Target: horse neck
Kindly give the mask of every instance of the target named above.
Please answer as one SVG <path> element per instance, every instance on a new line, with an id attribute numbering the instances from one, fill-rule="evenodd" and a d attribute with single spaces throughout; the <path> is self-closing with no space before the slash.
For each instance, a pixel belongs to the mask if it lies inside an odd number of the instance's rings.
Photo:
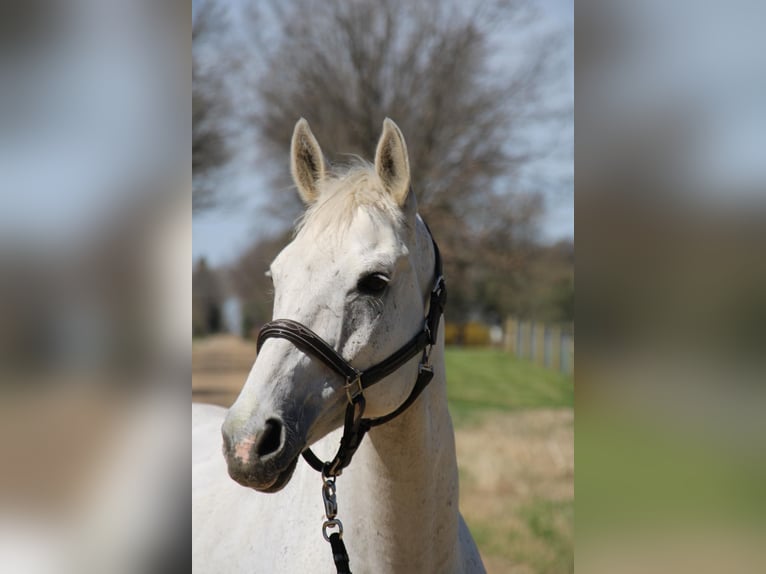
<path id="1" fill-rule="evenodd" d="M 377 564 L 375 571 L 406 572 L 434 571 L 445 572 L 454 570 L 458 559 L 458 480 L 452 424 L 447 408 L 442 340 L 431 353 L 435 373 L 434 378 L 418 400 L 404 413 L 389 423 L 372 429 L 360 448 L 347 472 L 347 481 L 339 481 L 339 488 L 349 493 L 349 509 L 356 525 L 354 536 L 369 536 L 366 541 L 350 542 L 369 564 Z"/>

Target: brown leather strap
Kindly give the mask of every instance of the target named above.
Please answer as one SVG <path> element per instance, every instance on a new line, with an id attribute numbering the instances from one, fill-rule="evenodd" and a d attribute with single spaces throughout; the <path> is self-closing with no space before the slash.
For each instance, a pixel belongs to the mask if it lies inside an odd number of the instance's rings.
<path id="1" fill-rule="evenodd" d="M 396 410 L 384 416 L 372 419 L 363 419 L 363 423 L 368 427 L 375 427 L 389 422 L 407 410 L 415 401 L 431 380 L 433 377 L 433 370 L 430 366 L 426 366 L 421 364 L 418 377 L 414 386 L 409 396 Z"/>
<path id="2" fill-rule="evenodd" d="M 282 338 L 288 340 L 305 353 L 318 358 L 329 367 L 349 381 L 354 380 L 362 374 L 353 367 L 332 347 L 310 329 L 298 322 L 288 319 L 278 319 L 266 324 L 260 331 L 257 340 L 257 349 L 259 353 L 264 342 L 270 338 Z"/>

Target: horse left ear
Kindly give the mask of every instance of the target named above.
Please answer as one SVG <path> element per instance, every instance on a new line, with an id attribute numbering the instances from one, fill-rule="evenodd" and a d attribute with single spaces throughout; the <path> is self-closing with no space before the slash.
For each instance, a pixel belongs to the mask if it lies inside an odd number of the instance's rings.
<path id="1" fill-rule="evenodd" d="M 410 170 L 407 150 L 403 135 L 397 125 L 391 119 L 386 118 L 383 123 L 383 131 L 377 146 L 375 161 L 375 167 L 377 174 L 386 188 L 400 207 L 404 206 L 410 187 Z"/>

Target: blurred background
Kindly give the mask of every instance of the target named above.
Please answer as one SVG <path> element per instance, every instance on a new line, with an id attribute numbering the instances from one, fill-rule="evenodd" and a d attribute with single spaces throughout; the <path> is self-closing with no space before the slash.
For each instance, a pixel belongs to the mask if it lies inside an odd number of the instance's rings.
<path id="1" fill-rule="evenodd" d="M 762 30 L 766 9 L 764 2 L 616 1 L 585 0 L 576 5 L 576 94 L 577 140 L 576 200 L 578 245 L 576 443 L 577 568 L 585 572 L 763 572 L 766 568 L 764 545 L 766 506 L 766 313 L 766 236 L 766 51 Z"/>
<path id="2" fill-rule="evenodd" d="M 448 393 L 457 431 L 464 508 L 489 568 L 496 572 L 571 572 L 573 517 L 572 316 L 572 6 L 556 2 L 313 4 L 311 22 L 300 16 L 302 2 L 136 2 L 124 0 L 23 1 L 0 3 L 0 572 L 167 572 L 188 549 L 188 415 L 188 368 L 192 364 L 195 399 L 227 403 L 254 358 L 252 335 L 269 314 L 260 271 L 282 242 L 297 210 L 287 170 L 287 148 L 294 120 L 305 114 L 332 160 L 344 153 L 370 155 L 384 114 L 393 117 L 406 132 L 421 207 L 444 249 L 450 280 Z M 646 2 L 583 0 L 576 9 L 578 288 L 577 304 L 577 566 L 584 572 L 764 572 L 766 316 L 765 221 L 766 90 L 763 3 L 749 0 Z M 466 470 L 465 460 L 490 452 L 485 469 L 478 477 Z M 465 365 L 483 365 L 469 380 Z"/>
<path id="3" fill-rule="evenodd" d="M 351 153 L 372 160 L 385 116 L 393 118 L 405 134 L 419 208 L 442 248 L 449 291 L 446 324 L 448 395 L 456 430 L 461 483 L 461 507 L 490 572 L 571 572 L 573 568 L 574 225 L 573 196 L 573 4 L 567 0 L 502 0 L 452 1 L 356 0 L 352 2 L 197 0 L 193 1 L 193 229 L 192 382 L 195 400 L 231 405 L 242 386 L 256 356 L 254 341 L 262 324 L 272 319 L 271 283 L 264 273 L 288 240 L 302 207 L 289 175 L 289 143 L 296 120 L 305 116 L 330 161 L 341 162 Z"/>
<path id="4" fill-rule="evenodd" d="M 189 149 L 191 98 L 190 6 L 183 2 L 127 2 L 119 0 L 13 0 L 0 3 L 0 571 L 10 573 L 129 573 L 173 570 L 186 551 L 178 552 L 178 543 L 188 544 L 188 490 L 188 451 L 191 278 L 191 170 Z"/>

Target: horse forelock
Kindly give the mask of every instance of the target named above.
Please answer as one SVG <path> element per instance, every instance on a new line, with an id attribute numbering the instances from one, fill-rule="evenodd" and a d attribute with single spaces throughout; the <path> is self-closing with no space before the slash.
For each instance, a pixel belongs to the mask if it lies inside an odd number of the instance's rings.
<path id="1" fill-rule="evenodd" d="M 364 211 L 377 223 L 392 225 L 400 225 L 403 221 L 404 215 L 392 196 L 385 189 L 372 164 L 360 159 L 356 159 L 352 165 L 331 173 L 318 183 L 319 197 L 304 213 L 297 222 L 295 234 L 328 235 L 332 238 L 341 239 L 359 212 Z"/>

